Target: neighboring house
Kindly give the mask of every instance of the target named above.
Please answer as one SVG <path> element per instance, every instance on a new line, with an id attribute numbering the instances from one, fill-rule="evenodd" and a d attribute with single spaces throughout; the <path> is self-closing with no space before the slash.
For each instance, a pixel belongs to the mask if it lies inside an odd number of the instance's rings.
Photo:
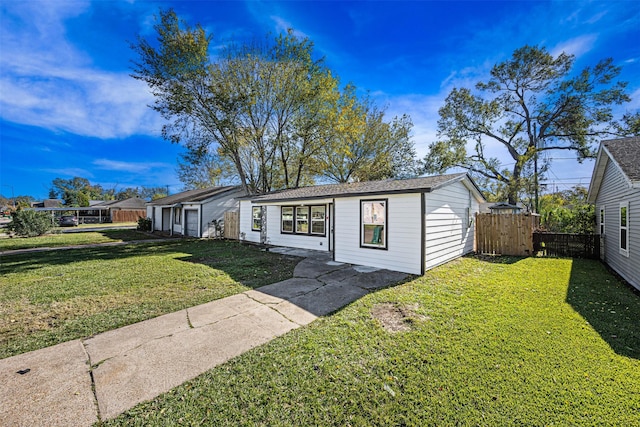
<path id="1" fill-rule="evenodd" d="M 601 237 L 601 258 L 614 270 L 635 287 L 640 289 L 640 137 L 634 137 L 604 141 L 600 145 L 588 195 L 588 201 L 595 204 L 597 229 Z"/>
<path id="2" fill-rule="evenodd" d="M 480 213 L 507 214 L 517 214 L 522 213 L 523 209 L 526 213 L 527 209 L 523 204 L 519 202 L 515 205 L 512 205 L 506 202 L 485 202 L 480 204 Z"/>
<path id="3" fill-rule="evenodd" d="M 63 206 L 63 201 L 59 199 L 46 199 L 41 202 L 35 202 L 31 203 L 31 207 L 34 208 L 58 208 Z"/>
<path id="4" fill-rule="evenodd" d="M 421 178 L 325 185 L 285 190 L 246 198 L 240 201 L 240 237 L 247 241 L 332 252 L 334 261 L 382 268 L 413 274 L 422 274 L 426 270 L 474 250 L 474 215 L 479 209 L 479 203 L 485 201 L 478 188 L 466 173 Z"/>
<path id="5" fill-rule="evenodd" d="M 167 233 L 171 235 L 181 235 L 195 237 L 208 237 L 213 235 L 215 228 L 214 221 L 222 221 L 225 211 L 238 209 L 238 198 L 245 194 L 240 186 L 226 186 L 186 191 L 155 200 L 147 204 L 147 217 L 152 218 L 152 230 Z"/>
<path id="6" fill-rule="evenodd" d="M 141 217 L 146 217 L 146 205 L 147 203 L 143 198 L 133 197 L 124 200 L 114 201 L 104 201 L 90 205 L 91 207 L 98 208 L 108 208 L 108 212 L 111 222 L 135 222 Z"/>

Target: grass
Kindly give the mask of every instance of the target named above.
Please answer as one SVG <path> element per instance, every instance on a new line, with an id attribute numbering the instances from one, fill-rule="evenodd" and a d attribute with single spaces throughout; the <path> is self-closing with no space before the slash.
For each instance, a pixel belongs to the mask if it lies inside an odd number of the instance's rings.
<path id="1" fill-rule="evenodd" d="M 8 255 L 3 255 L 0 267 L 0 359 L 73 339 L 85 337 L 167 313 L 175 311 L 292 277 L 293 269 L 299 259 L 260 251 L 258 248 L 233 242 L 197 240 L 177 240 L 112 247 L 100 247 Z"/>
<path id="2" fill-rule="evenodd" d="M 111 420 L 103 425 L 159 426 L 170 425 L 263 426 L 427 426 L 578 425 L 583 426 L 640 425 L 640 297 L 609 274 L 598 261 L 529 258 L 463 259 L 439 267 L 411 282 L 368 295 L 340 311 L 257 348 Z M 381 307 L 395 307 L 404 314 L 405 332 L 390 332 L 374 314 Z"/>
<path id="3" fill-rule="evenodd" d="M 0 239 L 0 251 L 46 247 L 55 247 L 79 245 L 140 240 L 153 239 L 157 238 L 157 236 L 131 229 L 116 229 L 112 230 L 106 229 L 107 230 L 92 232 L 83 232 L 52 234 L 37 237 L 27 238 L 13 237 L 15 238 L 4 238 Z"/>

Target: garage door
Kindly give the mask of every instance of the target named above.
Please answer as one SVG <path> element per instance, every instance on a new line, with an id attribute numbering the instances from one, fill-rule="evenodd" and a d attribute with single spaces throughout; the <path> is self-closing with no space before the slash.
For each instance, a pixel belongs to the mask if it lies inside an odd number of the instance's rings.
<path id="1" fill-rule="evenodd" d="M 185 236 L 199 237 L 198 228 L 198 210 L 185 210 Z"/>

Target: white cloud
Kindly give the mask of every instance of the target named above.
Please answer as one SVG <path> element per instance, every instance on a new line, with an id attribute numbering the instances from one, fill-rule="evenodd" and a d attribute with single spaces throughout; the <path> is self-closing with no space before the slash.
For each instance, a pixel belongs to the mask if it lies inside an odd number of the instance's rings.
<path id="1" fill-rule="evenodd" d="M 281 17 L 272 15 L 270 16 L 271 20 L 275 23 L 275 28 L 277 32 L 285 32 L 292 29 L 295 36 L 302 39 L 310 37 L 303 32 L 299 30 L 295 29 L 294 25 Z"/>
<path id="2" fill-rule="evenodd" d="M 103 71 L 91 65 L 91 59 L 86 53 L 78 50 L 66 39 L 65 20 L 82 14 L 88 11 L 90 4 L 85 2 L 23 2 L 5 5 L 6 11 L 0 36 L 3 46 L 3 54 L 1 60 L 2 77 L 0 81 L 0 109 L 5 120 L 44 128 L 56 131 L 65 131 L 84 136 L 107 138 L 125 137 L 136 134 L 158 135 L 162 120 L 158 114 L 150 110 L 147 105 L 153 102 L 153 98 L 144 84 L 131 78 L 127 73 Z"/>
<path id="3" fill-rule="evenodd" d="M 550 49 L 550 53 L 555 57 L 564 52 L 564 53 L 574 55 L 578 57 L 590 51 L 593 47 L 597 38 L 597 34 L 587 34 L 560 42 L 554 47 Z"/>
<path id="4" fill-rule="evenodd" d="M 41 171 L 53 174 L 60 177 L 68 176 L 69 177 L 76 177 L 93 178 L 94 176 L 90 171 L 82 168 L 53 168 L 49 169 L 44 169 Z"/>
<path id="5" fill-rule="evenodd" d="M 153 169 L 174 167 L 165 163 L 157 162 L 128 162 L 106 159 L 98 159 L 92 162 L 98 169 L 135 173 L 146 173 Z"/>

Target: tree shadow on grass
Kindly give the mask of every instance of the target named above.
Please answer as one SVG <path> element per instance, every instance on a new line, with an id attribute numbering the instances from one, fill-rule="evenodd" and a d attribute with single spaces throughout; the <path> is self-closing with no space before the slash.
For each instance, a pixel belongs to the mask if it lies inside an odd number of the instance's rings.
<path id="1" fill-rule="evenodd" d="M 636 359 L 640 359 L 640 293 L 634 290 L 610 273 L 603 264 L 598 261 L 578 259 L 574 259 L 569 282 L 566 301 L 592 326 L 617 354 Z"/>

